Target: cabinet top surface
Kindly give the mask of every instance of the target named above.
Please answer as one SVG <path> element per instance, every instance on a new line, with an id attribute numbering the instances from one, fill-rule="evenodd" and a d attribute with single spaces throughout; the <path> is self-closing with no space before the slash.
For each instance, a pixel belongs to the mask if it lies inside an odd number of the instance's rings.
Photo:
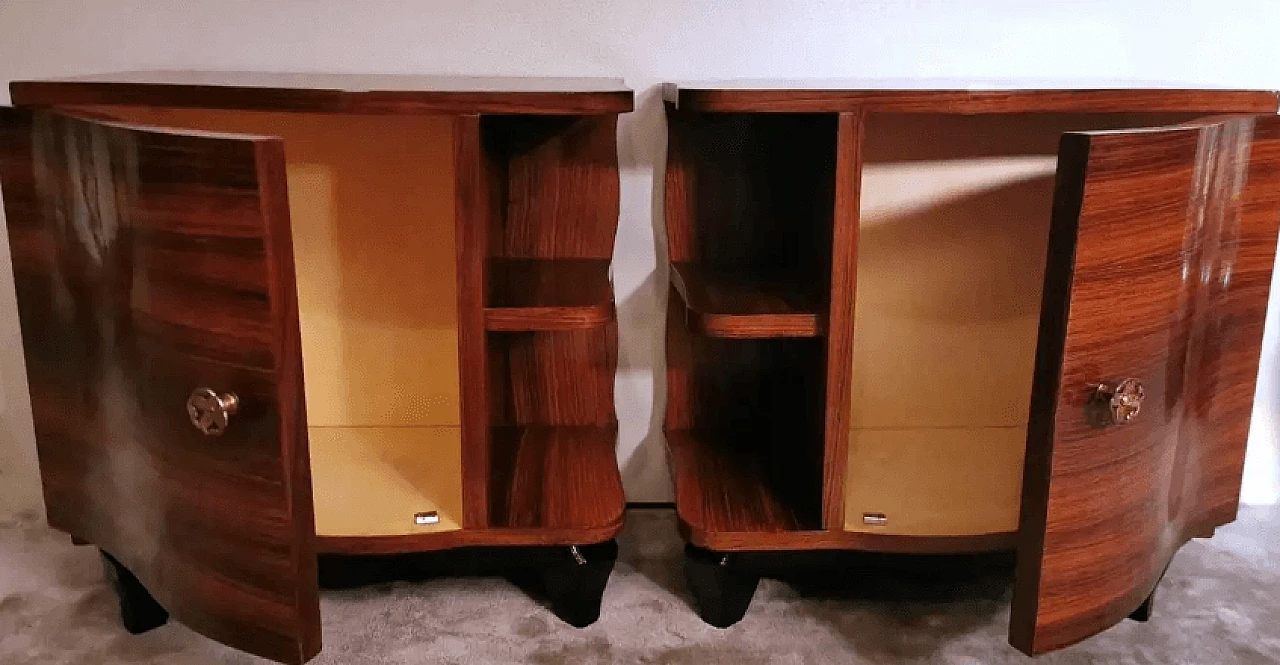
<path id="1" fill-rule="evenodd" d="M 10 88 L 14 104 L 37 106 L 74 105 L 139 105 L 258 110 L 378 113 L 626 113 L 633 109 L 633 94 L 619 78 L 484 77 L 421 75 L 289 73 L 201 71 L 138 71 L 12 82 Z"/>
<path id="2" fill-rule="evenodd" d="M 1275 91 L 1198 87 L 1174 83 L 1125 80 L 964 79 L 735 79 L 664 83 L 664 100 L 685 111 L 728 112 L 835 112 L 863 110 L 889 112 L 988 113 L 1034 112 L 1152 112 L 1227 113 L 1275 113 L 1280 106 L 1280 94 Z"/>

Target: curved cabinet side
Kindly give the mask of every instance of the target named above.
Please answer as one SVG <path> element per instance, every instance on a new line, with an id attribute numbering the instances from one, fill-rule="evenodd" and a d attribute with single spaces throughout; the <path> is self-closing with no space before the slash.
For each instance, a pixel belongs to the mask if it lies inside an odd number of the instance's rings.
<path id="1" fill-rule="evenodd" d="M 1030 655 L 1068 646 L 1120 622 L 1146 601 L 1181 544 L 1235 518 L 1280 210 L 1280 122 L 1272 115 L 1157 129 L 1065 135 L 1061 148 L 1031 408 L 1018 566 L 1009 641 Z M 1099 383 L 1138 378 L 1146 389 L 1140 412 L 1129 425 L 1106 424 L 1107 410 L 1089 406 Z"/>

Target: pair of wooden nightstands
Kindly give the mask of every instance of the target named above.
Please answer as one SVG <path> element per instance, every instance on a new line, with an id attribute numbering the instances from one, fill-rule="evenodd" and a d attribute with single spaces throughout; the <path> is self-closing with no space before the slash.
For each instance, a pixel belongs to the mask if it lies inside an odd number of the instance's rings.
<path id="1" fill-rule="evenodd" d="M 618 335 L 609 270 L 619 209 L 616 121 L 634 102 L 620 82 L 155 72 L 11 84 L 15 108 L 0 111 L 1 174 L 49 524 L 103 550 L 131 630 L 146 630 L 172 615 L 215 640 L 283 662 L 304 662 L 320 651 L 317 554 L 391 554 L 476 546 L 530 547 L 546 553 L 546 590 L 558 615 L 579 626 L 595 621 L 624 518 L 613 397 Z M 670 270 L 666 428 L 691 587 L 707 621 L 728 626 L 745 613 L 758 573 L 743 563 L 757 552 L 826 549 L 937 554 L 1017 549 L 1018 567 L 1010 641 L 1030 654 L 1069 645 L 1142 610 L 1176 548 L 1234 518 L 1280 212 L 1280 125 L 1274 92 L 1191 90 L 973 90 L 746 82 L 667 86 L 670 147 L 665 191 Z"/>

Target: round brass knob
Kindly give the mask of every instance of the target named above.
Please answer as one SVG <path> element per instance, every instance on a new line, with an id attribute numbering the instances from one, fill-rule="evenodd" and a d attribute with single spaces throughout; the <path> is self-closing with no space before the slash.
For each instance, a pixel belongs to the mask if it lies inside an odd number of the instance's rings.
<path id="1" fill-rule="evenodd" d="M 1122 425 L 1132 422 L 1140 412 L 1145 395 L 1143 384 L 1136 378 L 1127 378 L 1115 383 L 1103 383 L 1097 386 L 1095 394 L 1097 401 L 1108 409 L 1110 416 L 1110 424 Z"/>
<path id="2" fill-rule="evenodd" d="M 201 387 L 194 390 L 187 399 L 187 411 L 191 424 L 204 434 L 210 436 L 218 436 L 224 433 L 229 423 L 230 417 L 237 412 L 239 405 L 239 398 L 233 393 L 224 393 L 220 394 L 209 388 Z"/>

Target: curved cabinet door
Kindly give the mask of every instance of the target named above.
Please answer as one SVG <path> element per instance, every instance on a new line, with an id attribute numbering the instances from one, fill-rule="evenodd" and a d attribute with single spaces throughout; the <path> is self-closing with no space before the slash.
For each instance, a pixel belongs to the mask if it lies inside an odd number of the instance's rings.
<path id="1" fill-rule="evenodd" d="M 49 524 L 104 549 L 132 571 L 167 611 L 195 630 L 234 647 L 284 662 L 304 662 L 320 650 L 314 527 L 283 147 L 277 139 L 168 131 L 84 120 L 47 112 L 0 109 L 0 167 L 37 442 Z M 199 387 L 238 398 L 234 410 L 228 400 L 189 398 Z"/>
<path id="2" fill-rule="evenodd" d="M 1120 622 L 1147 600 L 1177 549 L 1190 538 L 1205 536 L 1235 518 L 1280 213 L 1280 120 L 1275 115 L 1203 121 L 1173 128 L 1068 134 L 1061 144 L 1030 416 L 1019 551 L 1010 641 L 1028 655 L 1070 645 Z M 1112 400 L 1099 384 L 1114 384 L 1132 378 Z"/>

